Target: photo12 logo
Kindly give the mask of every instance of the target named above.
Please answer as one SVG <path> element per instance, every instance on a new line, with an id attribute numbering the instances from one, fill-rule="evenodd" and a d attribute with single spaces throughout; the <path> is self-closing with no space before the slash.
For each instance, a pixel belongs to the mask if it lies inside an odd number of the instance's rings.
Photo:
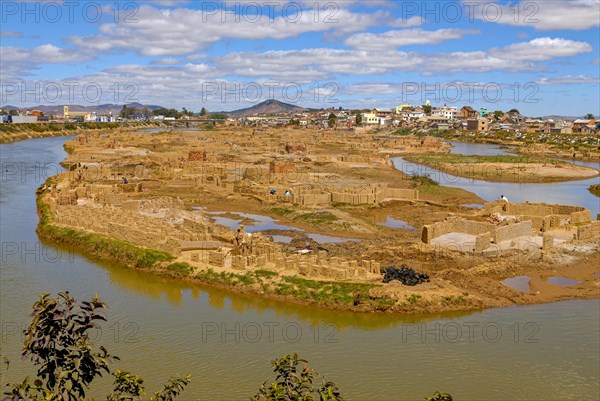
<path id="1" fill-rule="evenodd" d="M 110 22 L 119 23 L 138 23 L 139 21 L 136 17 L 139 11 L 139 3 L 134 1 L 113 1 L 107 2 L 59 0 L 55 1 L 0 1 L 0 17 L 2 23 L 14 22 L 27 23 L 73 23 L 79 21 L 84 21 L 88 23 Z"/>
<path id="2" fill-rule="evenodd" d="M 540 7 L 538 3 L 533 1 L 509 2 L 503 4 L 499 2 L 486 1 L 482 0 L 478 1 L 467 0 L 459 1 L 434 1 L 422 0 L 420 1 L 404 1 L 398 2 L 398 7 L 400 8 L 403 22 L 407 22 L 415 18 L 420 19 L 422 23 L 429 22 L 442 23 L 440 22 L 452 23 L 456 23 L 460 21 L 467 20 L 471 23 L 479 20 L 487 22 L 495 23 L 499 22 L 503 19 L 508 20 L 516 24 L 534 24 L 540 21 L 535 17 L 539 14 Z"/>
<path id="3" fill-rule="evenodd" d="M 259 2 L 253 1 L 233 2 L 218 2 L 208 1 L 202 3 L 201 7 L 203 23 L 214 22 L 256 23 L 266 21 L 273 23 L 278 20 L 282 19 L 287 23 L 296 23 L 302 20 L 309 21 L 316 23 L 326 23 L 330 24 L 339 22 L 338 15 L 340 8 L 336 2 L 311 2 L 305 5 L 301 2 L 290 2 L 268 1 Z"/>
<path id="4" fill-rule="evenodd" d="M 310 100 L 315 103 L 322 103 L 333 104 L 340 102 L 335 96 L 340 90 L 339 85 L 335 82 L 315 82 L 308 84 L 300 85 L 299 83 L 291 81 L 285 82 L 276 81 L 254 82 L 239 82 L 207 81 L 202 83 L 201 88 L 201 92 L 202 102 L 229 103 L 256 103 L 271 99 L 283 99 L 284 102 L 293 104 L 308 100 Z"/>
<path id="5" fill-rule="evenodd" d="M 284 323 L 274 322 L 247 322 L 243 323 L 237 322 L 214 322 L 202 322 L 201 329 L 201 338 L 203 343 L 214 341 L 225 343 L 233 342 L 236 343 L 253 343 L 264 342 L 273 343 L 277 342 L 296 343 L 304 339 L 317 343 L 331 344 L 340 342 L 337 336 L 339 329 L 335 323 L 324 323 L 312 325 L 307 329 L 302 327 L 299 323 L 293 322 Z"/>
<path id="6" fill-rule="evenodd" d="M 118 103 L 132 103 L 140 101 L 135 97 L 139 91 L 139 87 L 137 83 L 131 82 L 113 82 L 107 85 L 96 82 L 58 81 L 33 82 L 23 81 L 3 81 L 0 85 L 0 91 L 2 103 L 19 102 L 23 103 L 50 104 L 56 104 L 82 102 L 90 104 L 98 104 L 102 101 Z"/>

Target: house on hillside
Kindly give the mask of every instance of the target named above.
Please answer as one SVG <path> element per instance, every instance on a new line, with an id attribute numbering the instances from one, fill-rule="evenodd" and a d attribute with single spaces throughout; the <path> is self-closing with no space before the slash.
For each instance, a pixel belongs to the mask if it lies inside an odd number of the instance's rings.
<path id="1" fill-rule="evenodd" d="M 458 118 L 462 120 L 470 119 L 474 119 L 478 117 L 478 112 L 471 107 L 469 106 L 463 106 L 458 114 Z"/>
<path id="2" fill-rule="evenodd" d="M 445 118 L 450 121 L 454 120 L 456 119 L 458 115 L 458 111 L 457 107 L 455 107 L 443 106 L 443 107 L 436 109 L 432 112 L 432 116 L 444 117 Z"/>
<path id="3" fill-rule="evenodd" d="M 574 121 L 573 120 L 573 124 L 572 131 L 575 133 L 582 132 L 583 127 L 589 126 L 591 127 L 595 127 L 596 123 L 595 119 L 578 119 Z"/>

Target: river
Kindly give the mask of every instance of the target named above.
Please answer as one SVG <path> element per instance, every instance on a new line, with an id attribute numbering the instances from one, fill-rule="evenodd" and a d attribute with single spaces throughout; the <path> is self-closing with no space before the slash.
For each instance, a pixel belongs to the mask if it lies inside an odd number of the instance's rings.
<path id="1" fill-rule="evenodd" d="M 545 183 L 527 183 L 489 182 L 468 178 L 460 177 L 426 166 L 409 162 L 400 157 L 396 157 L 391 160 L 397 169 L 407 174 L 429 175 L 433 179 L 442 185 L 462 188 L 475 194 L 487 201 L 492 201 L 500 198 L 500 195 L 504 195 L 512 202 L 542 202 L 552 204 L 559 204 L 583 206 L 591 211 L 592 219 L 596 219 L 596 215 L 600 212 L 600 199 L 588 191 L 588 187 L 593 184 L 600 184 L 600 176 L 589 179 L 572 181 Z M 453 142 L 451 153 L 489 156 L 510 154 L 508 149 L 501 148 L 497 145 L 478 144 Z M 600 162 L 567 161 L 571 163 L 600 170 Z"/>
<path id="2" fill-rule="evenodd" d="M 481 312 L 407 317 L 381 314 L 352 314 L 284 304 L 149 275 L 89 259 L 71 250 L 41 242 L 36 235 L 35 189 L 59 169 L 58 164 L 65 156 L 62 146 L 66 138 L 46 138 L 0 145 L 2 176 L 0 196 L 0 232 L 2 240 L 2 261 L 0 272 L 1 351 L 13 361 L 5 381 L 13 381 L 32 371 L 29 364 L 18 359 L 22 339 L 17 331 L 27 325 L 31 305 L 39 293 L 68 290 L 78 299 L 87 299 L 97 293 L 108 303 L 109 322 L 96 333 L 96 342 L 122 358 L 112 367 L 128 369 L 146 378 L 148 392 L 154 391 L 171 373 L 191 373 L 193 380 L 181 399 L 227 400 L 248 399 L 271 374 L 269 363 L 273 358 L 295 352 L 309 360 L 312 366 L 338 385 L 348 400 L 419 400 L 439 389 L 461 400 L 497 400 L 520 399 L 553 400 L 598 400 L 600 396 L 598 356 L 600 352 L 600 301 L 571 301 L 540 305 L 491 309 Z M 100 400 L 111 384 L 108 378 L 102 380 L 91 394 Z"/>

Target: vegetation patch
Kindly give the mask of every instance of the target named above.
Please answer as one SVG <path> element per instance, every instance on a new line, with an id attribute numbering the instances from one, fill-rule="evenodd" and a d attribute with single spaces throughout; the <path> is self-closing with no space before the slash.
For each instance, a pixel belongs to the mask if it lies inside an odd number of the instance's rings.
<path id="1" fill-rule="evenodd" d="M 505 155 L 489 156 L 450 154 L 426 154 L 422 155 L 413 155 L 404 158 L 410 161 L 423 164 L 471 164 L 494 163 L 512 163 L 516 164 L 541 163 L 547 163 L 547 161 L 538 157 Z"/>
<path id="2" fill-rule="evenodd" d="M 588 189 L 591 193 L 598 197 L 600 197 L 600 184 L 593 184 L 595 185 L 591 185 Z"/>
<path id="3" fill-rule="evenodd" d="M 191 267 L 188 263 L 182 262 L 176 262 L 178 263 L 173 263 L 167 266 L 167 270 L 175 272 L 183 276 L 187 276 L 188 275 L 194 270 L 192 266 Z"/>
<path id="4" fill-rule="evenodd" d="M 334 222 L 338 220 L 338 217 L 329 212 L 323 211 L 324 212 L 308 213 L 302 214 L 294 218 L 294 220 L 305 222 L 305 223 L 317 225 L 322 224 L 326 224 Z"/>

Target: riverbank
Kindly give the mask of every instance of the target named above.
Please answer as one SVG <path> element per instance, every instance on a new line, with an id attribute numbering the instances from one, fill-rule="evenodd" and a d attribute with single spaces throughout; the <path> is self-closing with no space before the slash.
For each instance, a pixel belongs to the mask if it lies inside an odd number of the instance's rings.
<path id="1" fill-rule="evenodd" d="M 594 184 L 596 185 L 591 185 L 588 189 L 591 193 L 598 197 L 600 197 L 600 184 Z"/>
<path id="2" fill-rule="evenodd" d="M 457 141 L 466 143 L 487 144 L 492 144 L 512 147 L 517 154 L 559 159 L 564 159 L 586 161 L 600 161 L 600 144 L 597 135 L 569 134 L 528 133 L 510 132 L 504 131 L 486 132 L 443 131 L 434 134 L 450 141 Z"/>
<path id="3" fill-rule="evenodd" d="M 71 136 L 87 133 L 89 134 L 109 131 L 117 129 L 126 130 L 153 127 L 164 127 L 166 128 L 170 127 L 161 122 L 144 122 L 122 123 L 101 123 L 87 122 L 83 123 L 73 122 L 65 123 L 37 123 L 17 124 L 5 123 L 0 125 L 0 144 L 17 142 L 23 140 L 52 137 Z"/>
<path id="4" fill-rule="evenodd" d="M 600 175 L 598 171 L 593 169 L 574 165 L 560 161 L 548 161 L 538 157 L 524 156 L 468 156 L 457 154 L 433 154 L 429 155 L 409 155 L 403 157 L 408 161 L 425 165 L 456 176 L 493 182 L 538 183 L 542 183 L 589 179 Z"/>

